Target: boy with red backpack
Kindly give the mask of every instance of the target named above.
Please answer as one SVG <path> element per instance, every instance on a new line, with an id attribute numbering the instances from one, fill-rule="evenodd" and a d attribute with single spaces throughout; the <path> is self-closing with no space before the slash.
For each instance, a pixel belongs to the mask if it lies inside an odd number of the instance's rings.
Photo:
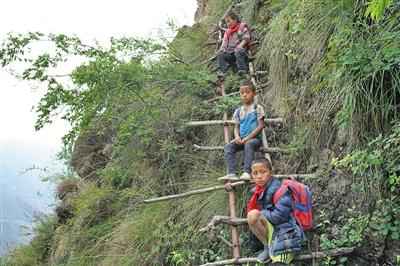
<path id="1" fill-rule="evenodd" d="M 264 249 L 257 257 L 260 261 L 264 261 L 271 257 L 272 262 L 283 265 L 291 263 L 294 257 L 293 253 L 301 251 L 302 242 L 305 240 L 304 231 L 312 228 L 311 194 L 307 186 L 293 180 L 288 180 L 280 181 L 272 176 L 272 168 L 270 162 L 265 159 L 258 159 L 253 161 L 251 168 L 252 172 L 252 177 L 256 185 L 255 190 L 247 206 L 247 217 L 249 228 L 253 233 L 264 245 Z"/>
<path id="2" fill-rule="evenodd" d="M 219 80 L 223 80 L 225 75 L 231 65 L 235 66 L 237 70 L 239 75 L 243 75 L 247 74 L 249 70 L 248 63 L 248 48 L 251 40 L 251 36 L 249 28 L 246 23 L 240 21 L 239 16 L 231 10 L 224 18 L 228 28 L 225 32 L 222 44 L 217 56 L 218 71 L 217 74 Z"/>

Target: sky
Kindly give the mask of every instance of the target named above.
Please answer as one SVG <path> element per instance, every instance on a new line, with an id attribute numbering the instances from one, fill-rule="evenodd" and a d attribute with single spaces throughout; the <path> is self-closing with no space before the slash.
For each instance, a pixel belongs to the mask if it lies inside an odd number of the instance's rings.
<path id="1" fill-rule="evenodd" d="M 37 0 L 33 1 L 27 0 L 13 0 L 2 3 L 2 13 L 0 17 L 0 42 L 8 32 L 17 32 L 38 31 L 48 33 L 59 33 L 76 34 L 86 40 L 91 40 L 95 39 L 103 41 L 112 36 L 156 36 L 160 28 L 165 27 L 167 20 L 172 18 L 180 25 L 192 23 L 196 6 L 196 0 L 133 0 L 129 1 L 123 0 L 84 0 Z M 29 84 L 18 82 L 4 71 L 0 70 L 0 125 L 8 125 L 5 131 L 3 126 L 0 135 L 0 142 L 12 140 L 32 140 L 33 136 L 26 133 L 32 133 L 32 123 L 34 115 L 29 112 L 32 106 L 40 96 L 40 92 L 36 93 L 29 88 Z M 51 130 L 40 133 L 44 136 L 60 133 L 56 130 Z"/>
<path id="2" fill-rule="evenodd" d="M 45 33 L 63 33 L 69 35 L 76 35 L 84 41 L 91 42 L 95 39 L 103 43 L 111 37 L 157 37 L 161 29 L 166 28 L 167 21 L 172 19 L 177 26 L 192 25 L 196 8 L 196 0 L 134 0 L 127 1 L 119 0 L 34 0 L 15 0 L 1 2 L 2 13 L 0 17 L 0 44 L 8 32 L 21 33 L 32 31 L 39 31 Z M 4 69 L 0 69 L 0 215 L 0 221 L 8 218 L 3 205 L 13 200 L 4 196 L 11 193 L 17 202 L 22 200 L 15 195 L 21 195 L 28 200 L 47 192 L 50 185 L 41 182 L 39 176 L 44 175 L 39 171 L 23 173 L 27 168 L 36 167 L 42 168 L 55 166 L 56 153 L 61 150 L 61 137 L 66 133 L 68 126 L 60 120 L 36 133 L 34 130 L 35 113 L 31 110 L 45 92 L 35 84 L 17 80 Z M 44 204 L 52 204 L 48 202 L 41 204 L 30 203 L 46 210 Z"/>
<path id="3" fill-rule="evenodd" d="M 34 1 L 28 0 L 13 0 L 2 3 L 2 14 L 0 18 L 0 42 L 8 32 L 17 32 L 38 31 L 46 33 L 58 33 L 75 34 L 85 40 L 95 40 L 104 41 L 113 36 L 117 37 L 124 36 L 156 36 L 161 28 L 165 27 L 167 21 L 172 18 L 178 25 L 192 24 L 197 0 L 146 0 L 142 1 L 136 0 L 127 1 L 123 0 L 84 0 L 38 0 Z M 33 128 L 35 114 L 31 111 L 43 92 L 38 89 L 32 89 L 32 85 L 25 82 L 18 81 L 5 71 L 0 69 L 0 124 L 2 129 L 0 133 L 0 151 L 4 149 L 5 145 L 10 146 L 17 145 L 26 147 L 32 145 L 38 148 L 37 156 L 41 158 L 54 154 L 60 143 L 60 138 L 66 130 L 66 125 L 60 122 L 39 132 L 34 132 Z"/>

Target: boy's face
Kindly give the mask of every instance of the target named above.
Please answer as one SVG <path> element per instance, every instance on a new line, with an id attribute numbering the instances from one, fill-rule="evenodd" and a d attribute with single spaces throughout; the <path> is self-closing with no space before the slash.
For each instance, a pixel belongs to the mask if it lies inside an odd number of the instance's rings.
<path id="1" fill-rule="evenodd" d="M 265 186 L 267 184 L 271 177 L 271 171 L 267 168 L 265 164 L 261 163 L 255 163 L 257 164 L 253 164 L 251 168 L 252 170 L 252 177 L 256 184 L 257 185 L 261 186 Z"/>
<path id="2" fill-rule="evenodd" d="M 248 86 L 241 86 L 240 89 L 240 95 L 241 99 L 244 104 L 252 104 L 254 100 L 255 94 L 255 92 Z"/>
<path id="3" fill-rule="evenodd" d="M 225 21 L 228 27 L 230 27 L 234 25 L 237 21 L 228 16 L 228 17 L 225 18 Z"/>

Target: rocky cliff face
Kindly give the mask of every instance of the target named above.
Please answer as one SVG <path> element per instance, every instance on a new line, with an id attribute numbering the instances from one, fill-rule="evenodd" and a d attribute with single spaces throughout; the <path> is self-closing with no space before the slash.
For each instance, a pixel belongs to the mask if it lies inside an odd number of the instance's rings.
<path id="1" fill-rule="evenodd" d="M 87 180 L 97 180 L 98 178 L 97 171 L 104 168 L 111 158 L 112 143 L 112 134 L 110 128 L 102 130 L 98 130 L 95 125 L 94 128 L 81 133 L 75 143 L 74 148 L 72 155 L 71 161 L 71 165 L 81 178 Z"/>
<path id="2" fill-rule="evenodd" d="M 195 23 L 197 23 L 201 22 L 203 18 L 207 16 L 208 12 L 208 4 L 209 0 L 197 0 L 197 5 L 198 7 L 195 14 Z"/>

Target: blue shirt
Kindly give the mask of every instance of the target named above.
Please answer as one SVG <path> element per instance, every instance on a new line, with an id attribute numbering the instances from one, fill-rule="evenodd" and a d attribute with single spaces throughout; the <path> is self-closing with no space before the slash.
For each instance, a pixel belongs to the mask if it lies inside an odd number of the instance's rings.
<path id="1" fill-rule="evenodd" d="M 253 105 L 247 107 L 243 106 L 240 107 L 236 109 L 233 116 L 233 121 L 234 119 L 235 123 L 239 124 L 239 134 L 242 139 L 246 137 L 252 133 L 258 126 L 259 120 L 260 120 L 264 119 L 265 113 L 264 115 L 264 110 L 262 106 L 258 104 L 251 104 Z"/>

